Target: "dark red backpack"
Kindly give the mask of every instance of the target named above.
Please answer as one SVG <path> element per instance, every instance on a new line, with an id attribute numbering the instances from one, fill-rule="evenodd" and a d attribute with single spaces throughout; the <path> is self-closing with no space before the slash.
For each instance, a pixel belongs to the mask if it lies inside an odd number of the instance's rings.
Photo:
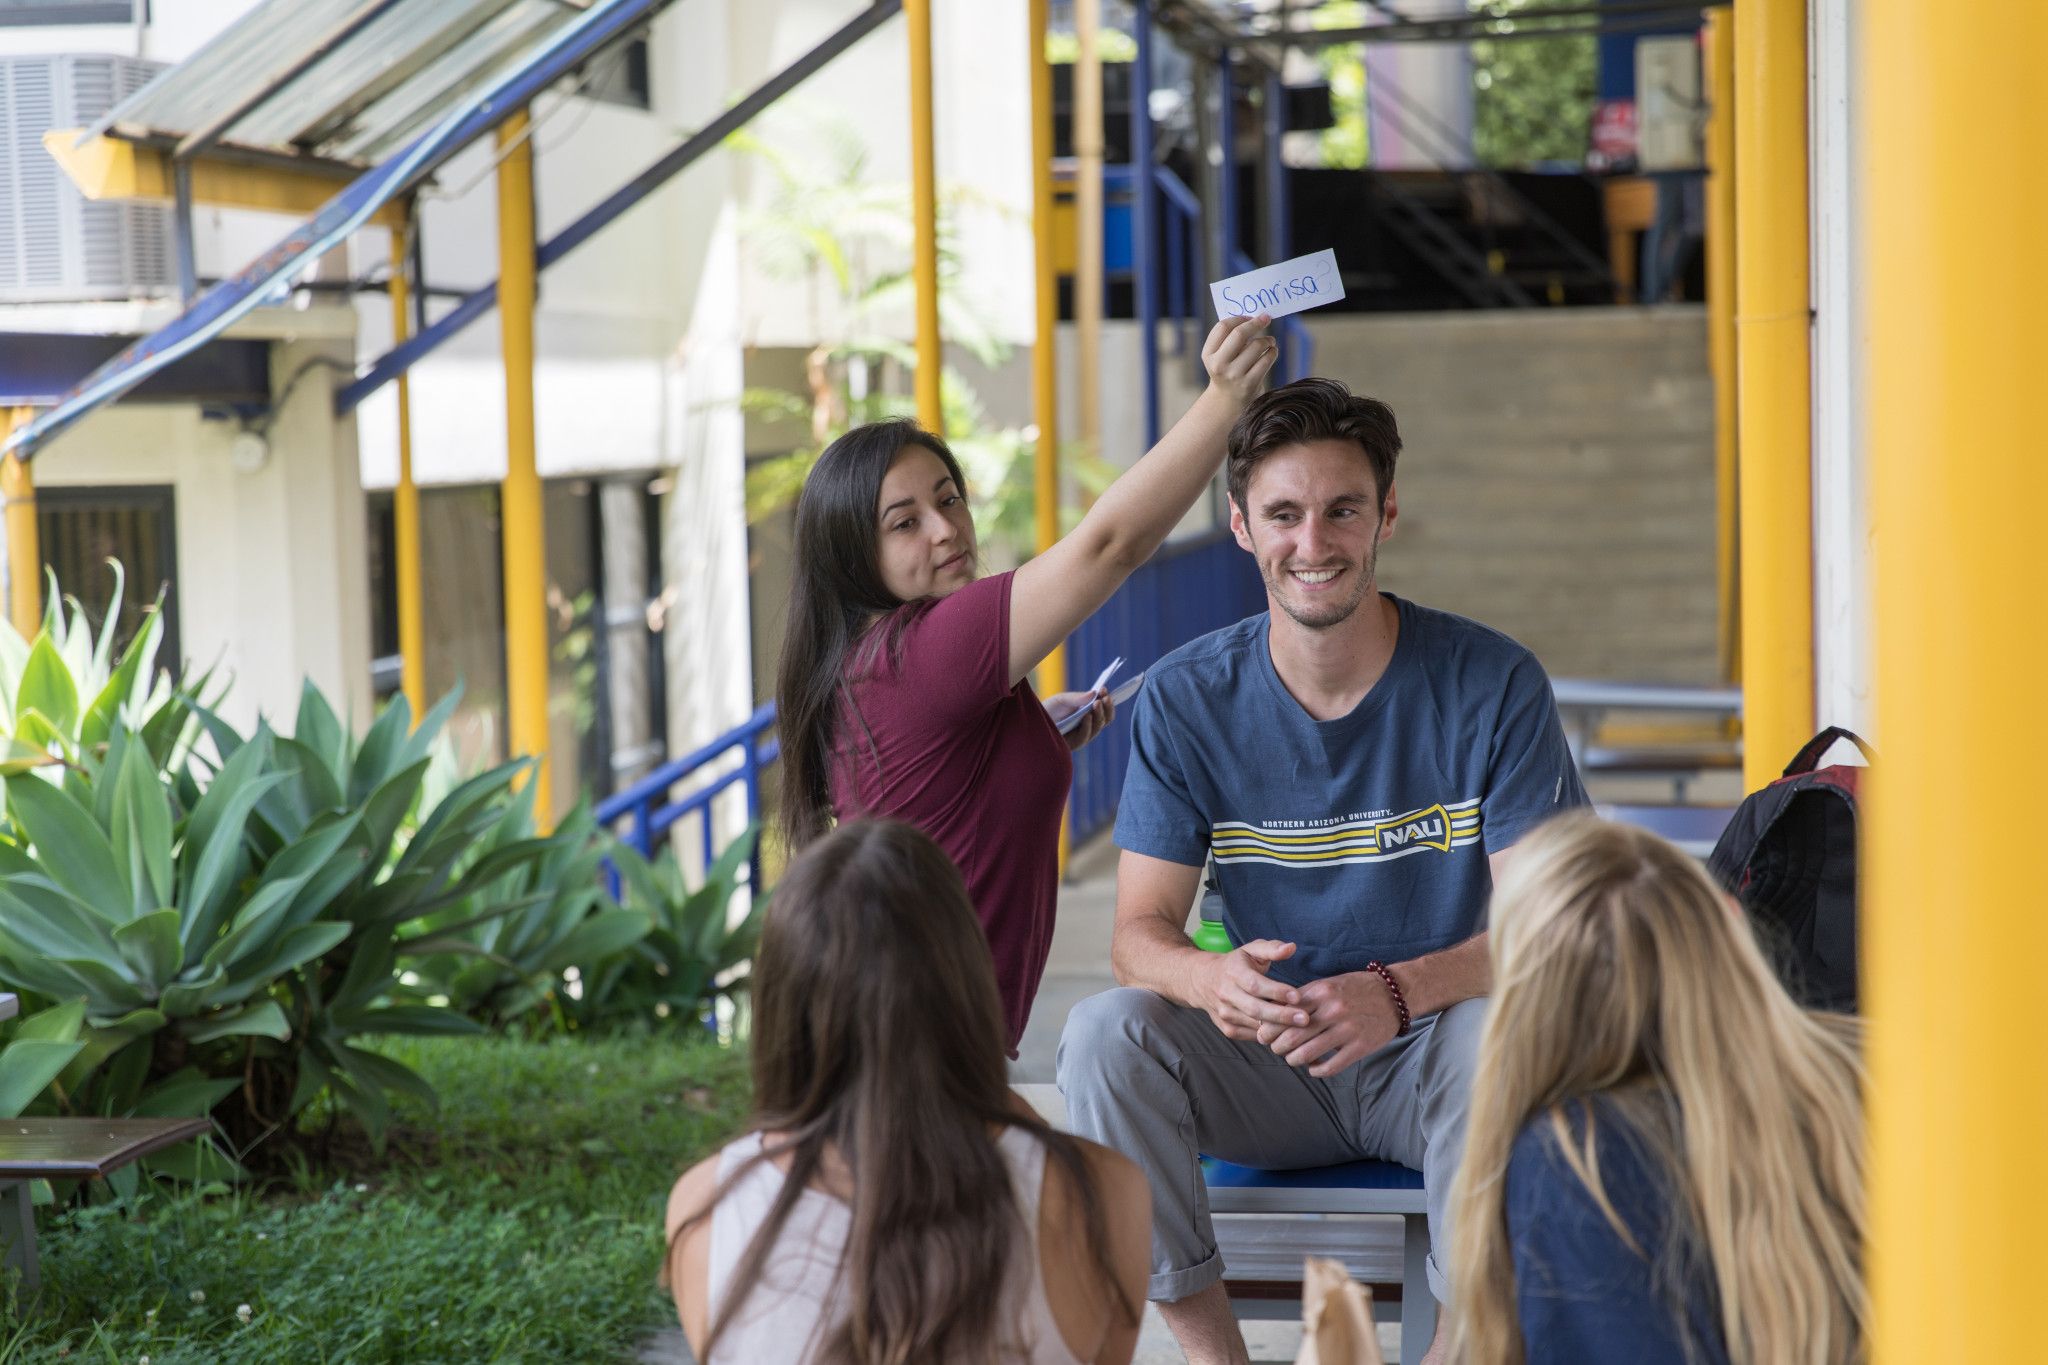
<path id="1" fill-rule="evenodd" d="M 1871 747 L 1847 729 L 1829 726 L 1803 747 L 1779 778 L 1739 804 L 1707 861 L 1710 872 L 1743 906 L 1788 991 L 1805 1006 L 1852 1012 L 1857 1008 L 1857 800 L 1866 768 L 1853 765 L 1815 766 L 1839 739 L 1849 739 L 1873 762 Z"/>

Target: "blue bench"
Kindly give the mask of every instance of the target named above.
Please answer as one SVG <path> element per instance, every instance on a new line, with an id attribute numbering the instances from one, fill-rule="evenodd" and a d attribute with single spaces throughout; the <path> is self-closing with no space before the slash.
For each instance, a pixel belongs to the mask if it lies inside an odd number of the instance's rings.
<path id="1" fill-rule="evenodd" d="M 1417 1365 L 1435 1336 L 1437 1305 L 1425 1274 L 1430 1245 L 1422 1174 L 1395 1163 L 1373 1160 L 1294 1170 L 1263 1170 L 1205 1157 L 1202 1163 L 1212 1214 L 1255 1215 L 1281 1219 L 1320 1215 L 1399 1215 L 1403 1221 L 1400 1323 L 1402 1365 Z M 1259 1315 L 1249 1301 L 1234 1300 L 1242 1317 Z M 1294 1277 L 1299 1278 L 1301 1257 L 1292 1256 Z M 1290 1316 L 1299 1314 L 1298 1298 L 1289 1302 Z M 1226 1285 L 1233 1278 L 1226 1268 Z"/>

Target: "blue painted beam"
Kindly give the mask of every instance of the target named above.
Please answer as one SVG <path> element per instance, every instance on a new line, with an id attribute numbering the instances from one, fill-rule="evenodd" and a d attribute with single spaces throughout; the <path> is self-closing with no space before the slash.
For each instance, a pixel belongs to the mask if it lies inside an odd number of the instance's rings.
<path id="1" fill-rule="evenodd" d="M 48 407 L 135 340 L 130 335 L 0 332 L 0 406 Z M 266 404 L 270 401 L 269 342 L 259 340 L 219 339 L 167 365 L 137 385 L 132 394 L 140 400 L 210 402 L 235 405 Z"/>
<path id="2" fill-rule="evenodd" d="M 1228 48 L 1219 53 L 1217 62 L 1219 106 L 1217 130 L 1221 153 L 1221 171 L 1219 191 L 1219 224 L 1223 246 L 1219 255 L 1226 275 L 1240 248 L 1239 233 L 1239 190 L 1236 145 L 1236 85 L 1233 60 Z"/>
<path id="3" fill-rule="evenodd" d="M 772 77 L 537 249 L 537 266 L 543 271 L 591 238 L 687 166 L 702 157 L 776 101 L 900 10 L 902 0 L 878 0 L 787 68 Z M 336 414 L 350 413 L 368 396 L 493 308 L 498 298 L 495 281 L 466 296 L 455 309 L 382 357 L 358 378 L 335 393 Z"/>
<path id="4" fill-rule="evenodd" d="M 1287 169 L 1282 155 L 1286 128 L 1286 88 L 1278 75 L 1268 75 L 1264 90 L 1265 145 L 1263 149 L 1265 177 L 1262 196 L 1265 221 L 1265 248 L 1269 264 L 1291 258 L 1292 240 Z M 1276 378 L 1283 383 L 1306 374 L 1309 362 L 1304 329 L 1297 323 L 1294 328 L 1276 328 L 1280 349 Z"/>

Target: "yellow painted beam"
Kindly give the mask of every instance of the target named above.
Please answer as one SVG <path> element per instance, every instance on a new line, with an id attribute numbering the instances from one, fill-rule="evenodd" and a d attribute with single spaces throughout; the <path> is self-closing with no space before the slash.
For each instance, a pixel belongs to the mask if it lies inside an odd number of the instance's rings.
<path id="1" fill-rule="evenodd" d="M 500 492 L 508 722 L 511 755 L 537 757 L 535 816 L 541 830 L 552 828 L 548 722 L 549 663 L 544 508 L 537 463 L 534 390 L 534 316 L 537 276 L 529 114 L 524 110 L 510 116 L 498 129 L 499 306 L 506 400 L 507 468 Z"/>
<path id="2" fill-rule="evenodd" d="M 18 453 L 10 453 L 0 460 L 0 500 L 4 500 L 4 524 L 7 544 L 8 612 L 10 621 L 24 638 L 33 638 L 40 628 L 43 616 L 41 595 L 42 573 L 34 482 L 29 465 Z M 1 438 L 29 420 L 33 410 L 26 408 L 8 409 Z"/>
<path id="3" fill-rule="evenodd" d="M 1101 370 L 1100 347 L 1105 295 L 1104 197 L 1103 178 L 1104 140 L 1101 63 L 1099 54 L 1100 0 L 1074 0 L 1073 21 L 1078 44 L 1073 76 L 1073 141 L 1075 160 L 1076 249 L 1074 300 L 1076 355 L 1076 432 L 1083 452 L 1101 456 Z"/>
<path id="4" fill-rule="evenodd" d="M 1866 1258 L 1874 1299 L 1873 1365 L 1998 1365 L 2043 1359 L 2039 1287 L 2041 1229 L 2048 1224 L 2048 1088 L 2041 1085 L 2041 964 L 2048 959 L 2039 859 L 2029 836 L 1942 837 L 1943 817 L 2029 808 L 2037 785 L 2022 737 L 2040 713 L 2048 640 L 2038 624 L 2048 578 L 2041 542 L 2048 469 L 2039 456 L 2038 370 L 2048 277 L 2026 257 L 2048 215 L 2048 185 L 2029 169 L 2048 163 L 2048 90 L 2036 69 L 2048 45 L 2048 7 L 2034 2 L 1929 6 L 1924 0 L 1869 0 L 1857 7 L 1860 212 L 1869 345 L 1862 393 L 1872 501 L 1875 738 L 1880 748 L 1865 838 L 1864 1005 L 1869 1019 L 1871 1244 Z"/>
<path id="5" fill-rule="evenodd" d="M 942 345 L 940 332 L 935 151 L 933 124 L 932 0 L 906 0 L 903 7 L 908 27 L 913 218 L 913 271 L 915 295 L 916 357 L 915 388 L 918 421 L 928 430 L 943 435 L 942 382 Z"/>
<path id="6" fill-rule="evenodd" d="M 58 129 L 43 134 L 43 146 L 76 187 L 88 200 L 142 200 L 171 204 L 174 199 L 173 167 L 169 151 L 101 134 L 76 147 L 80 129 Z M 350 182 L 343 176 L 204 157 L 192 161 L 193 203 L 276 212 L 301 217 L 312 215 Z M 403 205 L 392 203 L 378 210 L 370 222 L 381 227 L 403 228 Z"/>
<path id="7" fill-rule="evenodd" d="M 421 560 L 420 500 L 414 472 L 410 425 L 409 380 L 405 371 L 395 380 L 399 469 L 393 500 L 395 577 L 398 636 L 402 665 L 402 692 L 410 708 L 415 726 L 427 710 L 424 662 L 423 587 Z M 410 336 L 410 288 L 407 274 L 408 234 L 396 231 L 392 237 L 392 268 L 389 282 L 394 347 L 403 344 Z"/>
<path id="8" fill-rule="evenodd" d="M 1734 16 L 1728 9 L 1719 8 L 1708 11 L 1706 34 L 1709 116 L 1707 127 L 1706 280 L 1710 367 L 1714 383 L 1717 510 L 1717 637 L 1721 677 L 1729 681 L 1739 680 L 1741 654 L 1739 646 L 1738 501 L 1735 294 L 1736 269 L 1735 96 Z"/>
<path id="9" fill-rule="evenodd" d="M 1060 491 L 1056 353 L 1057 309 L 1056 221 L 1053 178 L 1053 101 L 1051 68 L 1046 50 L 1049 27 L 1049 0 L 1029 0 L 1027 11 L 1027 45 L 1030 93 L 1036 322 L 1033 361 L 1034 420 L 1038 432 L 1035 453 L 1035 539 L 1038 552 L 1048 550 L 1059 538 Z M 1039 665 L 1036 690 L 1043 696 L 1067 690 L 1067 668 L 1063 644 L 1054 648 Z M 1059 846 L 1060 869 L 1063 875 L 1070 846 L 1067 821 L 1063 818 Z"/>
<path id="10" fill-rule="evenodd" d="M 1032 358 L 1034 417 L 1038 434 L 1035 453 L 1035 537 L 1037 551 L 1049 549 L 1059 537 L 1059 460 L 1056 353 L 1057 327 L 1057 277 L 1054 257 L 1053 126 L 1052 72 L 1045 50 L 1049 24 L 1049 0 L 1030 0 L 1027 9 L 1027 48 L 1030 63 L 1031 137 L 1035 263 L 1036 338 Z M 1056 648 L 1039 667 L 1038 688 L 1042 695 L 1066 690 L 1064 647 Z"/>
<path id="11" fill-rule="evenodd" d="M 1744 692 L 1745 782 L 1752 790 L 1767 783 L 1815 730 L 1814 707 L 1807 72 L 1805 0 L 1735 0 L 1737 342 L 1742 684 Z"/>

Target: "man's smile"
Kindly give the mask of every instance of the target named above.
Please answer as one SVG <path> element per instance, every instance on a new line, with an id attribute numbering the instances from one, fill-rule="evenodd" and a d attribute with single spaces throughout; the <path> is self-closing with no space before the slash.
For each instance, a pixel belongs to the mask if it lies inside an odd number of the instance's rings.
<path id="1" fill-rule="evenodd" d="M 1333 580 L 1342 572 L 1342 568 L 1327 568 L 1325 569 L 1294 569 L 1287 571 L 1296 581 L 1306 586 L 1320 586 Z"/>

